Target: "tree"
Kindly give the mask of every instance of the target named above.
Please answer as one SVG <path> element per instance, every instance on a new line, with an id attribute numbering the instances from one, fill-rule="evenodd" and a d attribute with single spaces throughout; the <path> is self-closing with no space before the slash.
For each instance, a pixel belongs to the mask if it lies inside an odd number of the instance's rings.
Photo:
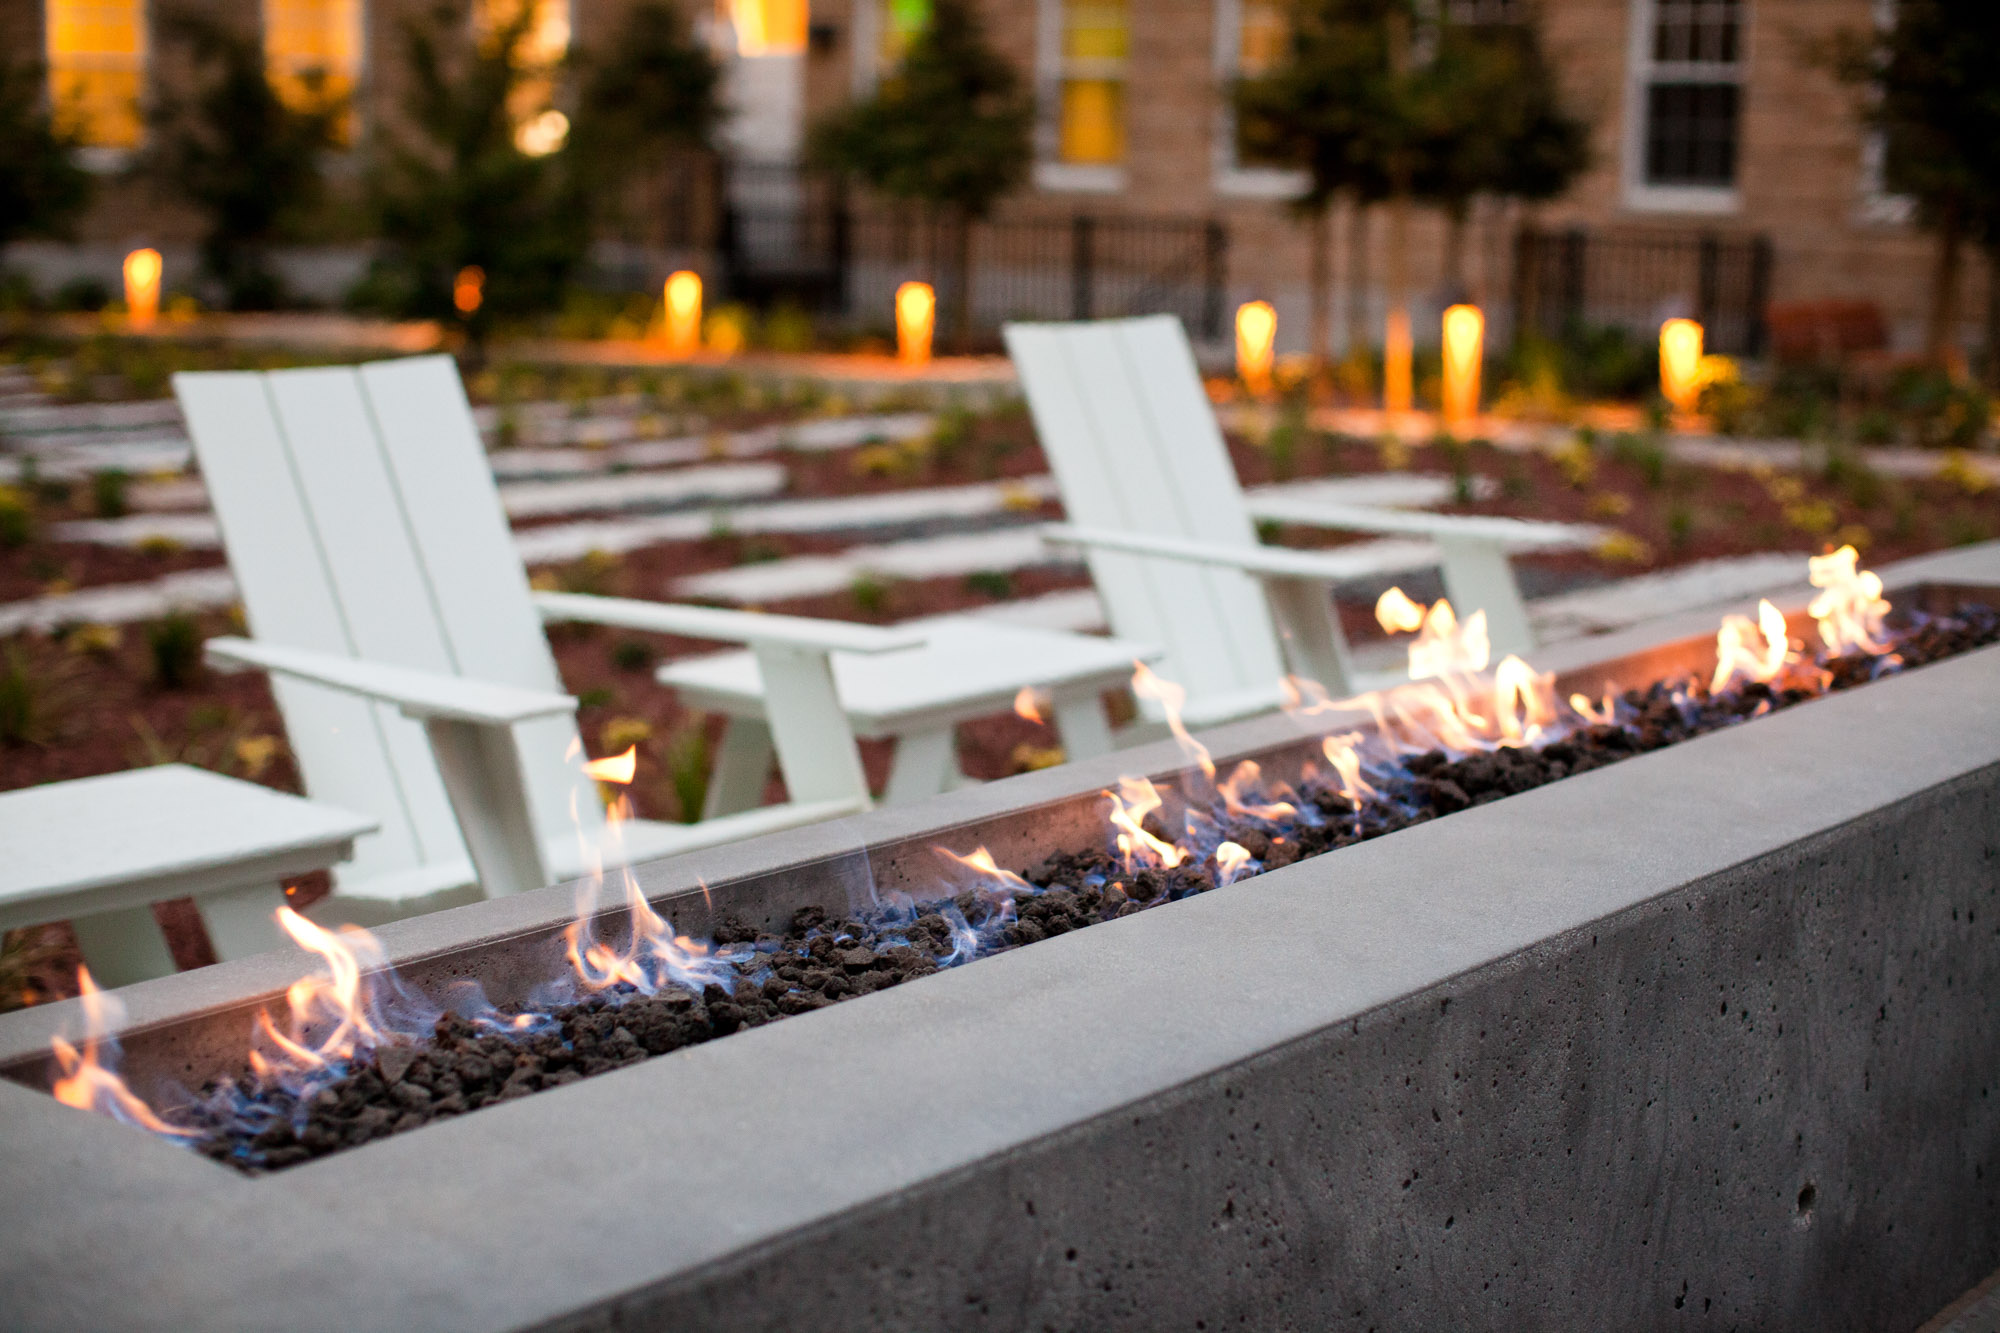
<path id="1" fill-rule="evenodd" d="M 821 166 L 855 176 L 885 196 L 922 205 L 936 219 L 942 215 L 954 223 L 953 287 L 960 344 L 969 340 L 971 313 L 969 245 L 971 223 L 989 215 L 999 200 L 1023 182 L 1032 159 L 1032 106 L 1013 67 L 990 45 L 968 0 L 936 0 L 928 26 L 915 36 L 903 59 L 872 96 L 831 113 L 814 128 L 809 156 Z"/>
<path id="2" fill-rule="evenodd" d="M 203 215 L 204 229 L 199 249 L 202 273 L 221 287 L 225 304 L 234 309 L 268 309 L 281 299 L 281 282 L 270 267 L 270 246 L 292 234 L 322 196 L 321 154 L 333 146 L 343 107 L 339 98 L 317 92 L 307 106 L 293 107 L 270 85 L 258 37 L 198 12 L 176 10 L 164 15 L 158 29 L 162 44 L 184 53 L 191 72 L 186 93 L 161 92 L 149 110 L 150 142 L 139 162 L 140 172 Z"/>
<path id="3" fill-rule="evenodd" d="M 404 79 L 408 91 L 398 126 L 384 129 L 367 186 L 383 248 L 359 297 L 403 315 L 457 320 L 479 345 L 497 318 L 553 308 L 586 254 L 591 219 L 561 138 L 528 144 L 551 151 L 530 153 L 521 146 L 515 116 L 520 90 L 541 76 L 526 57 L 536 9 L 526 3 L 482 38 L 474 40 L 464 5 L 447 0 L 402 25 Z M 470 267 L 484 274 L 476 305 L 462 310 L 455 301 L 456 276 Z"/>
<path id="4" fill-rule="evenodd" d="M 72 160 L 76 145 L 54 126 L 44 104 L 44 72 L 40 64 L 0 59 L 0 246 L 28 236 L 65 236 L 89 200 L 91 177 Z"/>
<path id="5" fill-rule="evenodd" d="M 637 175 L 648 179 L 648 216 L 665 218 L 677 180 L 667 166 L 678 151 L 707 149 L 719 118 L 720 69 L 708 50 L 693 38 L 681 11 L 665 0 L 647 0 L 631 9 L 621 29 L 602 54 L 589 63 L 579 96 L 571 139 L 578 177 L 599 187 L 589 193 L 607 200 L 617 193 L 611 187 Z"/>
<path id="6" fill-rule="evenodd" d="M 1391 411 L 1410 405 L 1412 373 L 1408 286 L 1408 225 L 1413 202 L 1439 204 L 1461 221 L 1471 199 L 1481 192 L 1541 197 L 1560 192 L 1585 162 L 1586 132 L 1563 112 L 1532 28 L 1454 25 L 1412 0 L 1293 0 L 1285 55 L 1268 74 L 1238 83 L 1234 98 L 1246 142 L 1265 155 L 1306 169 L 1312 182 L 1301 206 L 1321 210 L 1343 193 L 1360 205 L 1386 201 L 1390 210 L 1386 273 L 1390 309 L 1385 339 L 1385 400 Z M 1316 315 L 1315 339 L 1324 350 L 1323 315 Z"/>
<path id="7" fill-rule="evenodd" d="M 2000 24 L 1991 5 L 1980 0 L 1899 0 L 1892 25 L 1865 33 L 1841 33 L 1830 52 L 1837 73 L 1864 91 L 1862 116 L 1885 140 L 1885 186 L 1916 201 L 1920 219 L 1937 240 L 1927 333 L 1927 353 L 1940 364 L 1954 364 L 1962 251 L 1967 239 L 1984 246 L 1990 260 L 2000 260 L 2000 85 L 1991 74 L 2000 58 Z M 2000 384 L 2000 298 L 1988 303 L 1988 376 Z"/>

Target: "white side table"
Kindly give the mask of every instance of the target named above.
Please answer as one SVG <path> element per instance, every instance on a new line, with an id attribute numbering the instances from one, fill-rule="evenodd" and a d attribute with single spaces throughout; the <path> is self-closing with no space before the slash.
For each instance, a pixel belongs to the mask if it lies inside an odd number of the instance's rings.
<path id="1" fill-rule="evenodd" d="M 177 763 L 0 793 L 0 929 L 71 920 L 85 961 L 100 984 L 110 987 L 171 973 L 176 967 L 149 905 L 168 898 L 193 897 L 220 960 L 226 960 L 279 947 L 285 941 L 274 914 L 284 900 L 283 881 L 332 866 L 352 856 L 354 839 L 379 827 L 374 819 Z"/>

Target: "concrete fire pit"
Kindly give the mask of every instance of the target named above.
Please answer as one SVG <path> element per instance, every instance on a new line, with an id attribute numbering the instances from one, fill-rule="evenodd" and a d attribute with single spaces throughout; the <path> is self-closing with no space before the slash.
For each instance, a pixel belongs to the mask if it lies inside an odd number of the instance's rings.
<path id="1" fill-rule="evenodd" d="M 82 1026 L 73 1003 L 0 1018 L 0 1142 L 0 1326 L 29 1328 L 914 1329 L 1913 1328 L 2000 1262 L 2000 648 L 1993 647 L 1289 867 L 1228 888 L 257 1179 L 48 1097 L 43 1056 L 51 1033 Z M 640 872 L 645 890 L 698 931 L 704 879 L 722 908 L 759 919 L 933 876 L 932 846 L 989 845 L 1002 866 L 1102 835 L 1100 789 L 1123 770 L 1167 774 L 1181 761 L 1168 745 L 668 862 Z M 141 1090 L 162 1073 L 196 1081 L 240 1062 L 250 1017 L 305 968 L 281 953 L 130 987 L 126 1069 Z M 378 932 L 400 969 L 419 986 L 477 974 L 504 1003 L 573 909 L 559 888 L 439 914 Z M 1694 650 L 1646 648 L 1715 629 L 1704 616 L 1543 656 L 1585 688 L 1602 658 L 1627 683 Z M 2000 547 L 1885 569 L 1893 589 L 1927 582 L 2000 588 Z M 1217 758 L 1301 752 L 1293 724 L 1278 718 L 1209 734 Z"/>

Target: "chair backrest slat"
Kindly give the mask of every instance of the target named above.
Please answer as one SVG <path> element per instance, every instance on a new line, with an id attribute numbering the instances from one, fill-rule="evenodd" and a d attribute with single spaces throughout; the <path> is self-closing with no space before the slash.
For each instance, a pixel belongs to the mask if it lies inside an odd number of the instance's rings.
<path id="1" fill-rule="evenodd" d="M 1172 316 L 1064 325 L 1009 325 L 1005 335 L 1071 522 L 1084 526 L 1241 545 L 1255 544 L 1255 533 L 1184 333 Z M 1253 579 L 1233 571 L 1093 551 L 1088 559 L 1112 626 L 1120 636 L 1160 643 L 1168 652 L 1161 669 L 1198 699 L 1269 686 L 1284 674 L 1282 653 L 1262 591 Z"/>
<path id="2" fill-rule="evenodd" d="M 254 372 L 180 374 L 174 383 L 242 594 L 249 630 L 261 640 L 353 656 L 358 651 L 320 531 L 307 503 L 302 481 L 266 377 Z M 311 684 L 279 678 L 272 683 L 309 793 L 331 804 L 368 812 L 381 820 L 381 831 L 357 840 L 355 857 L 336 871 L 336 881 L 361 880 L 464 854 L 447 806 L 442 827 L 408 788 L 422 787 L 427 774 L 403 742 L 424 743 L 420 728 L 391 709 Z M 433 765 L 427 780 L 444 795 Z"/>

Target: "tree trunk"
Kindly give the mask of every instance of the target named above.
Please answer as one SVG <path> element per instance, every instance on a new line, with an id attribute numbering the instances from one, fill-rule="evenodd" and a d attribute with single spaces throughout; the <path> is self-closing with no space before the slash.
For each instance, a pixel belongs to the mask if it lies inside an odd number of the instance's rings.
<path id="1" fill-rule="evenodd" d="M 1955 339 L 1958 320 L 1958 299 L 1963 246 L 1963 230 L 1960 210 L 1953 204 L 1946 207 L 1939 217 L 1926 343 L 1926 355 L 1934 364 L 1952 371 L 1958 361 Z"/>
<path id="2" fill-rule="evenodd" d="M 2000 395 L 2000 243 L 1988 245 L 1985 251 L 1988 275 L 1985 346 L 1985 381 L 1990 391 Z"/>
<path id="3" fill-rule="evenodd" d="M 1384 345 L 1384 407 L 1391 415 L 1408 413 L 1414 406 L 1413 357 L 1408 286 L 1408 234 L 1411 203 L 1407 189 L 1399 188 L 1390 200 L 1389 231 L 1386 265 L 1388 311 Z"/>
<path id="4" fill-rule="evenodd" d="M 1309 305 L 1311 356 L 1316 371 L 1324 368 L 1330 361 L 1331 335 L 1331 202 L 1326 200 L 1315 208 L 1310 218 L 1309 241 Z"/>
<path id="5" fill-rule="evenodd" d="M 1346 335 L 1347 355 L 1350 360 L 1365 356 L 1371 341 L 1368 292 L 1369 282 L 1369 233 L 1370 211 L 1367 203 L 1358 197 L 1353 200 L 1350 212 L 1346 308 L 1347 331 Z"/>

